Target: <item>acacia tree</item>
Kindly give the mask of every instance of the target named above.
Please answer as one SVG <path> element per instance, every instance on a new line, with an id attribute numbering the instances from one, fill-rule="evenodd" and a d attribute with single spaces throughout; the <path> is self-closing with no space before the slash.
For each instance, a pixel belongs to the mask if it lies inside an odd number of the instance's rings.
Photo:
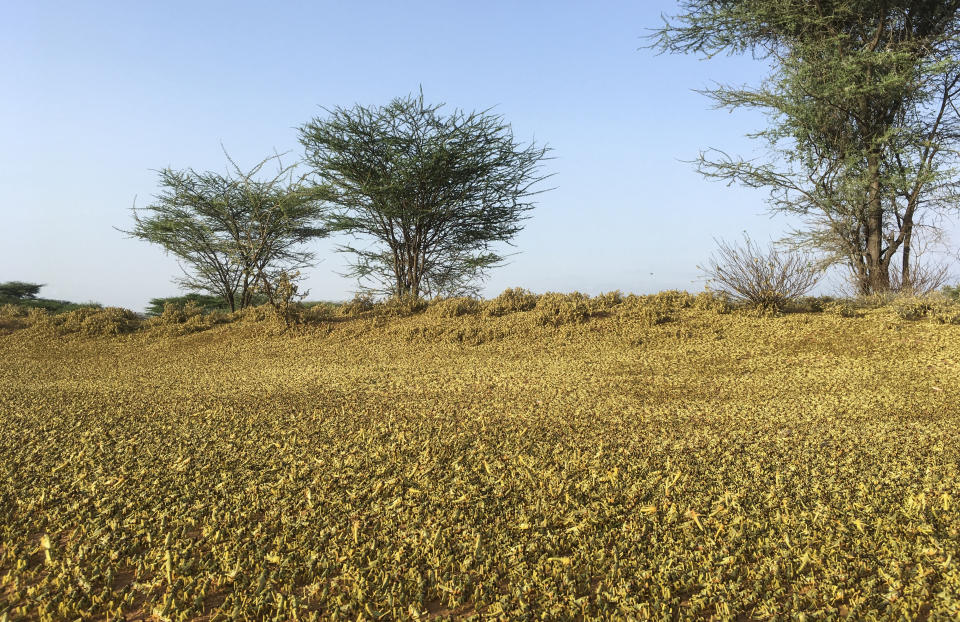
<path id="1" fill-rule="evenodd" d="M 154 203 L 141 210 L 134 208 L 135 227 L 126 234 L 159 245 L 179 260 L 185 275 L 177 281 L 184 289 L 208 292 L 222 298 L 232 310 L 250 305 L 258 286 L 264 282 L 312 264 L 314 255 L 302 246 L 312 239 L 325 236 L 327 231 L 318 224 L 323 214 L 323 189 L 294 176 L 295 166 L 282 166 L 279 155 L 267 158 L 248 171 L 243 171 L 228 157 L 230 167 L 225 175 L 212 172 L 164 169 L 159 172 L 161 190 Z M 278 163 L 275 175 L 259 178 L 263 169 L 270 162 Z"/>
<path id="2" fill-rule="evenodd" d="M 510 126 L 499 116 L 484 112 L 440 114 L 441 105 L 425 105 L 422 94 L 395 99 L 385 106 L 329 109 L 327 118 L 316 118 L 300 128 L 300 138 L 316 174 L 330 189 L 329 199 L 334 208 L 326 223 L 331 230 L 374 241 L 373 247 L 340 246 L 355 257 L 350 274 L 359 279 L 362 289 L 403 297 L 473 294 L 488 270 L 502 262 L 503 257 L 492 249 L 495 243 L 508 242 L 519 232 L 525 213 L 532 209 L 533 186 L 546 177 L 537 172 L 548 148 L 516 143 Z"/>
<path id="3" fill-rule="evenodd" d="M 34 300 L 41 289 L 45 285 L 19 281 L 8 281 L 10 282 L 0 283 L 0 297 L 7 297 L 17 299 Z"/>
<path id="4" fill-rule="evenodd" d="M 843 263 L 850 268 L 859 294 L 890 290 L 892 267 L 900 267 L 894 283 L 910 289 L 914 267 L 911 252 L 921 227 L 934 225 L 928 218 L 956 206 L 960 120 L 955 103 L 960 87 L 960 0 L 688 0 L 680 3 L 682 13 L 659 30 L 653 45 L 663 51 L 700 53 L 710 57 L 719 53 L 749 53 L 768 62 L 772 71 L 759 86 L 732 87 L 721 85 L 704 91 L 720 108 L 756 108 L 768 114 L 770 126 L 750 136 L 766 141 L 771 158 L 754 162 L 713 150 L 699 154 L 699 170 L 707 176 L 770 190 L 771 209 L 800 215 L 808 226 L 791 236 L 795 244 L 820 251 L 826 264 Z"/>

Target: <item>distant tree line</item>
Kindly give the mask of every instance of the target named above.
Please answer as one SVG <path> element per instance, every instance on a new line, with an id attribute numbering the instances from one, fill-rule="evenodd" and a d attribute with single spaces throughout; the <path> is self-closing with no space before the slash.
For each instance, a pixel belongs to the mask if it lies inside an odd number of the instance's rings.
<path id="1" fill-rule="evenodd" d="M 100 306 L 95 303 L 80 304 L 62 300 L 49 299 L 38 297 L 39 292 L 46 285 L 21 281 L 9 281 L 0 283 L 0 305 L 11 304 L 22 307 L 45 309 L 50 312 L 57 313 L 68 311 L 83 307 Z"/>

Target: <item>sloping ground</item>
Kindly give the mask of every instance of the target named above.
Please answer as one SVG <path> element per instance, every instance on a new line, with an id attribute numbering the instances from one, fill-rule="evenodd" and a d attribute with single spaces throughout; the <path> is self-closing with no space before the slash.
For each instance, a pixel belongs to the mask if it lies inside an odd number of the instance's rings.
<path id="1" fill-rule="evenodd" d="M 765 318 L 684 308 L 656 318 L 618 311 L 573 325 L 540 325 L 531 311 L 502 316 L 364 318 L 332 322 L 282 335 L 255 324 L 231 324 L 176 338 L 143 333 L 107 338 L 67 338 L 25 329 L 0 337 L 0 615 L 9 619 L 390 619 L 485 616 L 518 619 L 764 619 L 803 612 L 810 618 L 953 619 L 960 616 L 960 325 L 910 322 L 879 312 L 855 319 L 814 313 Z"/>

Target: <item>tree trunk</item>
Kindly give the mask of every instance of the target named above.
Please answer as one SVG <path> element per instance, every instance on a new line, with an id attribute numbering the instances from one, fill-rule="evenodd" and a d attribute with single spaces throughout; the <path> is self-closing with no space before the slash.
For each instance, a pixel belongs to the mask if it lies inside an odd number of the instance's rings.
<path id="1" fill-rule="evenodd" d="M 868 161 L 868 167 L 871 180 L 866 225 L 866 239 L 867 285 L 870 293 L 881 293 L 889 290 L 890 286 L 889 269 L 889 257 L 885 258 L 883 251 L 883 209 L 879 171 L 879 159 L 875 156 L 869 156 Z"/>
<path id="2" fill-rule="evenodd" d="M 912 290 L 910 262 L 912 229 L 912 222 L 905 219 L 903 225 L 903 242 L 902 255 L 901 278 L 900 282 L 903 289 Z"/>

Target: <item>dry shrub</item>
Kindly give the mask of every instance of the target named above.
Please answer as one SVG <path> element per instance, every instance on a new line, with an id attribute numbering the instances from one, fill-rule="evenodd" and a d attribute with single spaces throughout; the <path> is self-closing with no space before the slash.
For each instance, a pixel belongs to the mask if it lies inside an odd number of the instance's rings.
<path id="1" fill-rule="evenodd" d="M 53 318 L 54 316 L 45 309 L 41 308 L 30 308 L 27 313 L 27 321 L 31 327 L 44 328 L 54 329 L 55 325 Z"/>
<path id="2" fill-rule="evenodd" d="M 0 305 L 0 318 L 23 318 L 27 317 L 28 313 L 27 309 L 21 306 L 7 303 L 7 304 Z"/>
<path id="3" fill-rule="evenodd" d="M 268 278 L 266 274 L 262 274 L 259 286 L 260 291 L 267 296 L 268 302 L 274 310 L 276 317 L 287 327 L 302 320 L 303 307 L 300 303 L 309 292 L 300 292 L 296 280 L 301 276 L 299 271 L 290 272 L 282 271 L 272 279 Z"/>
<path id="4" fill-rule="evenodd" d="M 630 300 L 621 308 L 616 317 L 618 322 L 622 325 L 638 325 L 642 327 L 648 327 L 664 324 L 672 320 L 672 314 L 666 309 L 656 305 L 649 305 L 644 303 L 641 298 Z"/>
<path id="5" fill-rule="evenodd" d="M 433 344 L 445 342 L 473 346 L 478 346 L 484 343 L 501 340 L 510 336 L 511 332 L 508 328 L 488 323 L 436 323 L 410 327 L 400 333 L 409 342 L 417 342 Z"/>
<path id="6" fill-rule="evenodd" d="M 919 320 L 925 318 L 934 308 L 933 301 L 925 297 L 909 296 L 905 296 L 896 298 L 892 303 L 891 308 L 896 315 L 901 319 L 911 321 Z"/>
<path id="7" fill-rule="evenodd" d="M 356 294 L 353 299 L 345 303 L 339 307 L 339 312 L 342 316 L 349 317 L 358 317 L 370 311 L 374 308 L 374 302 L 372 297 L 367 294 Z"/>
<path id="8" fill-rule="evenodd" d="M 694 296 L 692 307 L 697 310 L 711 312 L 718 314 L 725 314 L 731 312 L 732 306 L 728 296 L 721 292 L 703 291 Z"/>
<path id="9" fill-rule="evenodd" d="M 627 297 L 620 309 L 618 316 L 622 323 L 636 322 L 643 326 L 654 326 L 664 324 L 671 321 L 679 311 L 693 306 L 696 299 L 687 292 L 675 290 L 668 290 L 651 295 Z"/>
<path id="10" fill-rule="evenodd" d="M 897 333 L 870 319 L 846 324 L 822 315 L 766 322 L 681 308 L 672 324 L 629 332 L 643 342 L 639 349 L 615 338 L 616 316 L 590 322 L 587 329 L 538 330 L 530 313 L 494 319 L 468 316 L 447 322 L 426 314 L 371 330 L 372 320 L 335 323 L 333 335 L 263 336 L 249 326 L 231 325 L 211 339 L 190 340 L 189 351 L 144 339 L 90 340 L 66 348 L 26 335 L 0 338 L 0 454 L 5 468 L 0 493 L 4 605 L 10 619 L 104 620 L 145 618 L 295 620 L 319 612 L 354 619 L 376 610 L 382 619 L 427 618 L 425 602 L 449 618 L 545 611 L 550 619 L 765 619 L 792 608 L 845 619 L 956 619 L 958 565 L 950 555 L 960 547 L 957 454 L 960 388 L 954 380 L 960 328 L 904 324 Z M 840 586 L 857 601 L 838 614 L 836 591 L 809 586 Z M 402 340 L 403 331 L 421 327 L 432 343 Z M 697 585 L 710 587 L 703 596 L 678 597 Z"/>
<path id="11" fill-rule="evenodd" d="M 382 317 L 406 317 L 423 311 L 427 308 L 428 304 L 424 299 L 411 296 L 393 296 L 381 302 L 374 304 L 371 309 L 375 315 Z"/>
<path id="12" fill-rule="evenodd" d="M 6 316 L 0 316 L 0 334 L 7 334 L 26 326 L 26 322 L 21 318 L 17 318 Z"/>
<path id="13" fill-rule="evenodd" d="M 441 318 L 450 318 L 478 314 L 482 309 L 482 305 L 480 301 L 474 298 L 468 297 L 455 297 L 438 300 L 430 304 L 430 313 Z"/>
<path id="14" fill-rule="evenodd" d="M 204 331 L 216 325 L 228 322 L 230 318 L 224 313 L 217 311 L 209 313 L 204 313 L 202 307 L 192 300 L 184 304 L 180 304 L 169 302 L 164 305 L 163 312 L 159 315 L 148 319 L 144 324 L 151 330 L 167 335 L 182 335 Z"/>
<path id="15" fill-rule="evenodd" d="M 276 319 L 276 313 L 274 309 L 267 304 L 261 305 L 249 306 L 234 312 L 230 316 L 231 321 L 239 321 L 243 323 L 262 323 Z"/>
<path id="16" fill-rule="evenodd" d="M 717 286 L 718 291 L 724 292 L 733 299 L 743 301 L 755 307 L 759 312 L 777 312 L 783 309 L 787 303 L 809 292 L 821 278 L 822 271 L 808 255 L 791 251 L 782 251 L 773 246 L 764 251 L 745 234 L 743 244 L 736 244 L 717 239 L 718 248 L 702 270 L 708 278 L 708 282 Z"/>
<path id="17" fill-rule="evenodd" d="M 586 322 L 592 314 L 592 308 L 589 297 L 577 291 L 571 294 L 551 293 L 540 296 L 536 303 L 536 311 L 535 324 L 543 325 L 559 326 L 569 324 L 578 324 Z"/>
<path id="18" fill-rule="evenodd" d="M 960 304 L 952 303 L 945 300 L 942 304 L 936 305 L 930 314 L 934 321 L 941 324 L 945 324 L 960 325 Z"/>
<path id="19" fill-rule="evenodd" d="M 484 315 L 495 317 L 506 315 L 512 313 L 528 311 L 534 309 L 537 304 L 537 296 L 528 290 L 521 288 L 508 288 L 497 297 L 487 302 L 484 308 Z"/>
<path id="20" fill-rule="evenodd" d="M 301 317 L 303 321 L 308 323 L 313 322 L 322 322 L 332 320 L 339 311 L 340 306 L 329 303 L 313 304 L 304 308 L 301 313 Z"/>
<path id="21" fill-rule="evenodd" d="M 794 312 L 798 312 L 819 313 L 824 311 L 826 306 L 835 300 L 832 296 L 804 296 L 796 299 L 788 305 L 787 309 Z"/>
<path id="22" fill-rule="evenodd" d="M 676 311 L 693 306 L 694 301 L 694 297 L 686 291 L 676 290 L 666 290 L 659 293 L 642 297 L 642 301 L 644 305 L 669 311 Z"/>
<path id="23" fill-rule="evenodd" d="M 940 294 L 930 294 L 919 296 L 891 292 L 859 298 L 854 302 L 862 308 L 879 310 L 880 314 L 891 314 L 903 320 L 910 321 L 917 321 L 929 318 L 940 324 L 955 324 L 960 323 L 960 306 L 947 297 Z"/>
<path id="24" fill-rule="evenodd" d="M 908 321 L 917 321 L 929 318 L 941 324 L 960 324 L 960 306 L 942 295 L 930 294 L 923 296 L 915 296 L 891 291 L 853 298 L 833 300 L 824 304 L 823 312 L 842 317 L 861 317 L 867 312 L 876 312 L 878 317 L 891 316 Z"/>
<path id="25" fill-rule="evenodd" d="M 860 313 L 855 303 L 849 300 L 843 299 L 830 301 L 824 304 L 822 310 L 825 314 L 846 318 L 858 317 Z"/>
<path id="26" fill-rule="evenodd" d="M 950 277 L 949 269 L 947 265 L 940 263 L 917 261 L 912 263 L 909 277 L 905 282 L 900 271 L 895 265 L 890 274 L 890 287 L 892 291 L 911 296 L 922 297 L 929 295 L 945 287 Z"/>
<path id="27" fill-rule="evenodd" d="M 189 301 L 182 305 L 169 302 L 165 304 L 161 314 L 152 318 L 147 321 L 148 325 L 173 325 L 185 323 L 190 319 L 197 316 L 202 315 L 202 308 L 193 301 Z"/>
<path id="28" fill-rule="evenodd" d="M 667 323 L 673 319 L 671 314 L 662 308 L 651 306 L 637 306 L 619 313 L 618 318 L 621 323 L 637 323 L 642 326 L 655 326 Z"/>
<path id="29" fill-rule="evenodd" d="M 591 311 L 593 314 L 597 314 L 610 312 L 623 303 L 625 299 L 623 293 L 619 290 L 615 290 L 609 292 L 600 294 L 590 299 Z"/>
<path id="30" fill-rule="evenodd" d="M 887 291 L 858 296 L 852 300 L 859 308 L 870 309 L 879 309 L 892 306 L 902 296 L 895 291 Z"/>
<path id="31" fill-rule="evenodd" d="M 85 307 L 55 316 L 49 316 L 58 334 L 79 334 L 87 336 L 111 336 L 130 333 L 138 329 L 142 322 L 137 314 L 127 309 L 112 307 L 103 308 L 95 307 Z"/>
<path id="32" fill-rule="evenodd" d="M 0 334 L 5 334 L 27 326 L 27 313 L 25 309 L 16 305 L 10 304 L 0 305 Z"/>

